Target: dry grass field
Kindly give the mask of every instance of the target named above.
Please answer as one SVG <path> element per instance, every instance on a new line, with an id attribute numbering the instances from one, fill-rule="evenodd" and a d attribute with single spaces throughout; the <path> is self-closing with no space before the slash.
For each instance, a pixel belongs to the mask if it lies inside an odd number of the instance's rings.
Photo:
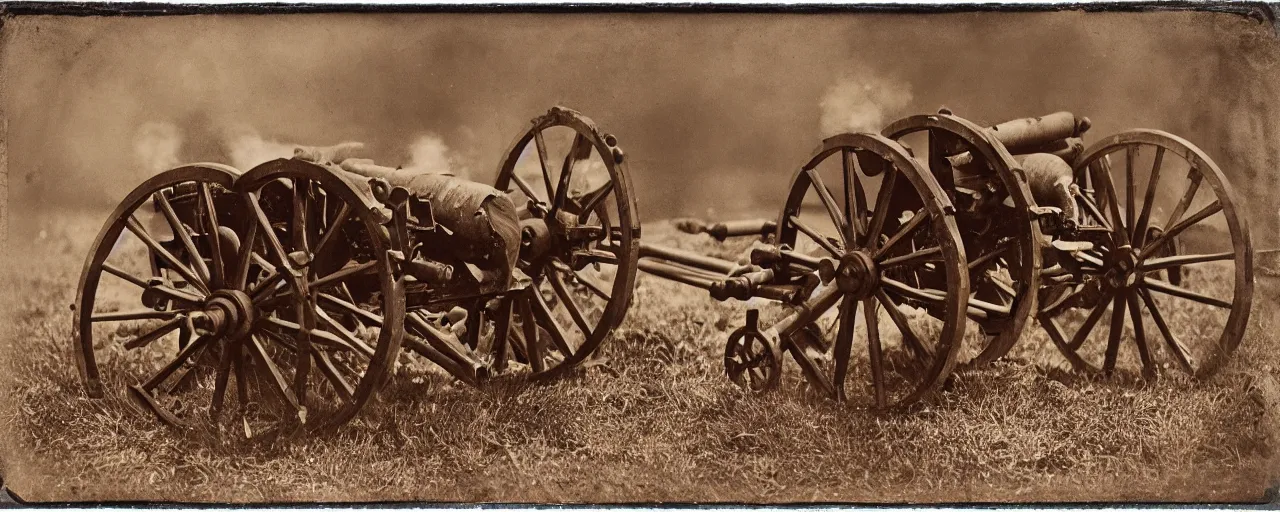
<path id="1" fill-rule="evenodd" d="M 384 501 L 473 502 L 783 502 L 1212 501 L 1272 501 L 1280 472 L 1280 322 L 1274 314 L 1276 287 L 1260 277 L 1250 326 L 1240 351 L 1218 375 L 1202 383 L 1173 375 L 1151 382 L 1081 380 L 1060 369 L 1060 357 L 1039 335 L 1025 337 L 1009 358 L 982 369 L 957 374 L 936 399 L 908 414 L 877 414 L 805 394 L 796 367 L 788 366 L 782 391 L 762 396 L 746 395 L 724 378 L 719 358 L 728 332 L 740 324 L 745 308 L 740 302 L 716 303 L 702 292 L 641 275 L 632 309 L 593 365 L 568 378 L 544 386 L 501 381 L 477 390 L 436 378 L 397 377 L 359 417 L 335 434 L 319 438 L 245 437 L 244 432 L 170 428 L 134 408 L 118 389 L 99 402 L 85 398 L 71 355 L 71 305 L 86 246 L 101 219 L 87 215 L 35 226 L 15 220 L 2 285 L 10 314 L 0 348 L 0 455 L 5 485 L 25 501 L 157 500 L 191 502 Z M 645 238 L 708 251 L 723 250 L 704 237 L 675 234 L 666 224 L 646 225 Z"/>

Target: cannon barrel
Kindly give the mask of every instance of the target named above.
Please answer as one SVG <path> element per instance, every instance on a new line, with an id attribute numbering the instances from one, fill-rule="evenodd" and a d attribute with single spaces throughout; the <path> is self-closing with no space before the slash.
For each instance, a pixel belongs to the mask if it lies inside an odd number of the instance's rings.
<path id="1" fill-rule="evenodd" d="M 454 235 L 447 247 L 425 247 L 427 251 L 446 250 L 463 260 L 475 264 L 488 276 L 483 279 L 507 283 L 519 257 L 521 230 L 515 205 L 507 195 L 490 186 L 449 175 L 413 172 L 377 165 L 370 160 L 360 159 L 346 159 L 339 165 L 344 171 L 368 178 L 382 179 L 394 187 L 402 187 L 415 197 L 429 201 L 432 205 L 431 214 L 435 221 Z"/>
<path id="2" fill-rule="evenodd" d="M 1059 140 L 1074 137 L 1079 137 L 1090 128 L 1091 123 L 1087 117 L 1076 117 L 1073 113 L 1062 111 L 1043 116 L 1010 120 L 988 128 L 988 133 L 992 135 L 1012 153 L 1017 154 L 1052 143 Z"/>

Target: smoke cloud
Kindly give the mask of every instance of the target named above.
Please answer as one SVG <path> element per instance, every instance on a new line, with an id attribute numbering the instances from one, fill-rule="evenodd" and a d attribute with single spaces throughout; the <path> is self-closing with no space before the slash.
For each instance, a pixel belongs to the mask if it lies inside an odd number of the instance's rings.
<path id="1" fill-rule="evenodd" d="M 133 143 L 134 153 L 139 166 L 149 174 L 154 174 L 175 166 L 179 163 L 179 155 L 182 145 L 182 137 L 179 129 L 171 123 L 159 122 L 147 122 L 139 127 L 134 137 Z"/>
<path id="2" fill-rule="evenodd" d="M 911 104 L 912 98 L 910 84 L 899 82 L 895 83 L 870 75 L 863 75 L 844 79 L 827 89 L 820 102 L 822 112 L 820 120 L 821 134 L 825 137 L 845 132 L 868 132 L 877 133 L 889 122 L 907 114 L 907 106 Z"/>
<path id="3" fill-rule="evenodd" d="M 466 179 L 472 179 L 472 173 L 465 163 L 447 146 L 441 137 L 435 134 L 429 134 L 418 137 L 408 148 L 409 156 L 408 164 L 404 165 L 404 170 L 411 172 L 424 173 L 449 174 Z"/>
<path id="4" fill-rule="evenodd" d="M 224 142 L 231 165 L 239 170 L 246 171 L 262 163 L 281 158 L 288 158 L 293 156 L 294 150 L 298 145 L 263 138 L 257 131 L 250 127 L 242 125 L 228 131 Z"/>
<path id="5" fill-rule="evenodd" d="M 1232 181 L 1256 227 L 1273 225 L 1280 193 L 1280 116 L 1273 105 L 1280 92 L 1280 47 L 1268 26 L 1240 16 L 1204 13 L 1091 13 L 1062 12 L 913 15 L 591 14 L 369 14 L 146 17 L 14 17 L 3 25 L 0 56 L 14 226 L 46 209 L 110 208 L 124 193 L 102 182 L 133 183 L 167 158 L 176 131 L 178 161 L 222 161 L 244 169 L 262 160 L 289 155 L 293 143 L 322 146 L 349 139 L 367 143 L 365 156 L 385 165 L 406 164 L 491 181 L 504 151 L 531 119 L 559 103 L 589 115 L 622 145 L 642 220 L 685 215 L 777 215 L 789 176 L 824 135 L 841 130 L 875 130 L 899 116 L 937 111 L 942 106 L 981 125 L 1068 109 L 1094 121 L 1087 142 L 1139 126 L 1165 130 L 1193 141 L 1213 157 Z M 151 141 L 139 152 L 134 136 Z"/>

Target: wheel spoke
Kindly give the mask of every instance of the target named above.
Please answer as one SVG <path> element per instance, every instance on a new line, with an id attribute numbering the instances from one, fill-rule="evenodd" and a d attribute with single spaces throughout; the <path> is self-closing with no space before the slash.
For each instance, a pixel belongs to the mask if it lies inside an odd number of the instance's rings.
<path id="1" fill-rule="evenodd" d="M 211 280 L 210 285 L 215 288 L 223 287 L 225 272 L 225 267 L 221 250 L 221 241 L 218 230 L 217 213 L 212 197 L 211 191 L 208 183 L 199 183 L 198 194 L 204 214 L 206 235 L 209 243 L 211 264 L 209 269 L 211 273 Z M 196 258 L 200 258 L 197 253 Z"/>
<path id="2" fill-rule="evenodd" d="M 217 370 L 210 410 L 215 418 L 220 414 L 222 407 L 233 361 L 239 359 L 242 340 L 227 340 L 223 342 L 222 352 Z M 237 387 L 246 387 L 246 380 L 238 379 Z"/>
<path id="3" fill-rule="evenodd" d="M 246 236 L 240 247 L 236 265 L 236 274 L 234 278 L 233 287 L 238 290 L 246 290 L 248 283 L 248 274 L 253 258 L 256 254 L 253 249 L 256 243 L 259 228 L 257 222 L 248 224 Z"/>
<path id="4" fill-rule="evenodd" d="M 249 346 L 251 354 L 255 359 L 267 372 L 276 394 L 301 414 L 304 409 L 300 406 L 297 398 L 291 389 L 288 382 L 279 368 L 267 353 L 257 335 L 251 335 Z"/>
<path id="5" fill-rule="evenodd" d="M 1085 211 L 1097 221 L 1099 225 L 1109 230 L 1113 230 L 1114 229 L 1111 223 L 1100 210 L 1094 200 L 1081 194 L 1075 195 L 1079 199 L 1078 203 L 1082 205 Z"/>
<path id="6" fill-rule="evenodd" d="M 257 283 L 249 290 L 248 295 L 250 295 L 252 300 L 256 303 L 266 300 L 269 296 L 274 295 L 277 290 L 277 285 L 285 279 L 283 273 L 276 272 Z"/>
<path id="7" fill-rule="evenodd" d="M 997 243 L 990 251 L 975 258 L 968 263 L 968 270 L 971 271 L 980 268 L 988 262 L 1004 254 L 1012 247 L 1016 240 L 1012 238 L 1007 238 Z"/>
<path id="8" fill-rule="evenodd" d="M 588 322 L 577 303 L 573 298 L 562 279 L 557 273 L 552 272 L 546 274 L 555 293 L 568 311 L 572 319 L 584 336 L 584 339 L 589 339 L 592 335 L 592 330 Z"/>
<path id="9" fill-rule="evenodd" d="M 203 350 L 204 348 L 213 338 L 209 336 L 198 336 L 195 340 L 181 349 L 174 359 L 164 366 L 141 386 L 143 390 L 150 392 L 171 376 L 188 361 L 191 360 L 193 355 Z"/>
<path id="10" fill-rule="evenodd" d="M 941 254 L 942 250 L 939 246 L 926 249 L 920 250 L 904 255 L 888 258 L 878 264 L 881 269 L 886 269 L 898 266 L 915 266 L 932 261 L 941 261 Z"/>
<path id="11" fill-rule="evenodd" d="M 1147 288 L 1164 294 L 1189 300 L 1203 304 L 1229 309 L 1233 306 L 1231 302 L 1204 295 L 1194 291 L 1178 286 L 1173 285 L 1160 280 L 1144 277 L 1143 280 L 1143 285 Z"/>
<path id="12" fill-rule="evenodd" d="M 881 283 L 895 293 L 911 299 L 942 305 L 947 301 L 947 295 L 944 291 L 932 289 L 919 289 L 887 277 L 881 277 Z M 966 310 L 968 316 L 978 319 L 987 319 L 990 315 L 1005 316 L 1009 315 L 1010 311 L 1009 307 L 997 305 L 976 299 L 970 298 Z"/>
<path id="13" fill-rule="evenodd" d="M 307 197 L 308 182 L 304 179 L 296 179 L 293 183 L 291 222 L 290 227 L 291 245 L 294 250 L 310 252 L 308 230 L 306 219 L 308 214 Z"/>
<path id="14" fill-rule="evenodd" d="M 846 400 L 845 382 L 852 346 L 856 321 L 856 309 L 857 303 L 855 299 L 846 295 L 841 301 L 839 313 L 839 325 L 834 352 L 835 366 L 834 371 L 833 384 L 836 394 L 836 399 L 842 401 Z"/>
<path id="15" fill-rule="evenodd" d="M 359 353 L 372 357 L 372 349 L 352 335 L 350 340 L 327 331 L 313 328 L 305 329 L 299 324 L 275 317 L 269 317 L 262 320 L 269 325 L 291 331 L 294 338 L 287 346 L 294 352 L 302 353 L 310 350 L 310 341 L 318 341 L 318 344 L 331 348 Z M 303 332 L 308 334 L 307 345 L 301 345 L 299 341 Z M 276 339 L 282 342 L 286 339 L 282 336 Z M 327 320 L 332 319 L 326 315 Z M 344 334 L 348 334 L 344 329 Z"/>
<path id="16" fill-rule="evenodd" d="M 882 348 L 878 330 L 878 315 L 876 311 L 876 302 L 869 298 L 864 300 L 864 314 L 867 326 L 869 356 L 875 393 L 876 407 L 881 408 L 885 407 L 886 395 L 884 377 Z"/>
<path id="17" fill-rule="evenodd" d="M 375 259 L 370 261 L 352 266 L 345 267 L 309 283 L 308 287 L 316 289 L 320 289 L 355 276 L 376 272 L 378 263 Z"/>
<path id="18" fill-rule="evenodd" d="M 511 179 L 524 194 L 532 201 L 541 202 L 533 191 L 530 185 L 513 172 L 511 175 Z"/>
<path id="19" fill-rule="evenodd" d="M 1235 256 L 1235 252 L 1223 252 L 1221 253 L 1178 255 L 1165 257 L 1153 258 L 1139 262 L 1139 269 L 1150 272 L 1173 268 L 1191 264 L 1217 261 L 1232 260 Z"/>
<path id="20" fill-rule="evenodd" d="M 305 409 L 307 402 L 307 388 L 311 364 L 312 340 L 312 334 L 315 329 L 315 299 L 308 293 L 303 293 L 303 300 L 297 301 L 296 314 L 301 323 L 295 337 L 296 352 L 293 386 L 294 392 L 299 402 L 299 406 Z"/>
<path id="21" fill-rule="evenodd" d="M 184 386 L 189 386 L 191 382 L 196 376 L 193 371 L 199 361 L 208 350 L 210 345 L 206 344 L 193 354 L 187 360 L 173 375 L 157 384 L 156 388 L 161 390 L 164 394 L 172 394 L 174 390 Z M 179 332 L 179 350 L 185 349 L 191 343 L 191 330 L 183 328 Z"/>
<path id="22" fill-rule="evenodd" d="M 792 215 L 787 218 L 791 224 L 827 251 L 833 256 L 839 257 L 842 251 L 835 246 L 828 238 L 823 236 L 812 228 L 800 221 L 797 215 Z"/>
<path id="23" fill-rule="evenodd" d="M 236 357 L 232 362 L 232 367 L 235 375 L 237 394 L 242 413 L 250 401 L 249 394 L 249 388 L 250 382 L 247 373 L 247 361 L 242 354 Z M 237 347 L 237 353 L 242 352 L 241 348 L 243 341 Z"/>
<path id="24" fill-rule="evenodd" d="M 865 237 L 867 230 L 864 217 L 866 200 L 863 187 L 859 177 L 860 169 L 855 153 L 852 149 L 846 148 L 842 150 L 842 166 L 844 178 L 845 206 L 845 216 L 852 231 L 848 233 L 849 245 L 858 246 L 858 237 Z"/>
<path id="25" fill-rule="evenodd" d="M 909 322 L 899 309 L 897 304 L 881 289 L 876 289 L 875 295 L 898 329 L 904 342 L 917 356 L 917 361 L 922 362 L 920 370 L 928 366 L 934 357 L 932 350 L 925 346 L 910 326 Z"/>
<path id="26" fill-rule="evenodd" d="M 922 224 L 926 216 L 926 212 L 925 208 L 921 208 L 914 213 L 913 217 L 909 220 L 905 226 L 900 227 L 897 233 L 887 240 L 883 246 L 876 250 L 874 258 L 881 258 L 885 255 L 898 243 Z M 873 246 L 874 242 L 869 243 Z"/>
<path id="27" fill-rule="evenodd" d="M 1127 295 L 1127 300 L 1130 316 L 1134 326 L 1135 340 L 1143 370 L 1143 374 L 1148 376 L 1152 375 L 1155 369 L 1152 363 L 1151 357 L 1145 334 L 1145 327 L 1139 306 L 1138 294 L 1135 290 L 1131 290 Z"/>
<path id="28" fill-rule="evenodd" d="M 1185 219 L 1170 227 L 1162 233 L 1154 240 L 1146 244 L 1139 255 L 1139 258 L 1145 258 L 1153 253 L 1164 244 L 1172 239 L 1186 229 L 1215 214 L 1222 210 L 1222 204 L 1216 200 L 1214 202 L 1206 206 L 1193 215 Z"/>
<path id="29" fill-rule="evenodd" d="M 327 325 L 332 330 L 336 332 L 339 339 L 346 345 L 348 349 L 364 355 L 371 359 L 376 351 L 357 336 L 326 313 L 323 309 L 316 306 L 316 315 L 320 321 Z"/>
<path id="30" fill-rule="evenodd" d="M 347 312 L 352 314 L 362 319 L 367 322 L 379 327 L 383 327 L 383 317 L 362 309 L 353 303 L 349 302 L 327 293 L 317 293 L 318 300 L 323 300 L 341 308 Z"/>
<path id="31" fill-rule="evenodd" d="M 892 202 L 892 195 L 896 184 L 898 173 L 895 169 L 891 168 L 885 170 L 880 189 L 877 195 L 876 203 L 868 229 L 865 243 L 867 248 L 874 248 L 878 242 Z M 895 235 L 877 252 L 877 256 L 884 254 L 892 244 L 897 243 L 901 236 L 915 229 L 920 221 L 913 217 L 907 226 L 902 228 L 899 233 Z M 922 208 L 917 212 L 917 216 L 922 216 L 925 210 Z"/>
<path id="32" fill-rule="evenodd" d="M 576 281 L 584 286 L 593 293 L 607 302 L 611 300 L 611 295 L 606 289 L 608 286 L 583 273 L 572 268 L 557 258 L 553 258 L 551 261 L 552 268 L 565 274 L 569 274 L 573 275 Z"/>
<path id="33" fill-rule="evenodd" d="M 187 252 L 196 273 L 204 282 L 208 283 L 211 275 L 209 270 L 194 243 L 186 227 L 179 219 L 169 200 L 163 192 L 156 192 L 151 196 L 169 225 L 171 230 L 181 243 Z"/>
<path id="34" fill-rule="evenodd" d="M 578 215 L 578 222 L 585 223 L 601 202 L 613 192 L 615 184 L 612 179 L 600 189 L 588 196 L 581 206 L 581 210 Z"/>
<path id="35" fill-rule="evenodd" d="M 559 184 L 556 190 L 551 210 L 553 213 L 563 208 L 566 202 L 569 186 L 574 169 L 579 161 L 585 160 L 590 157 L 592 147 L 584 136 L 580 133 L 575 135 L 569 152 L 565 158 L 559 178 Z"/>
<path id="36" fill-rule="evenodd" d="M 255 192 L 247 192 L 247 201 L 258 224 L 265 241 L 268 248 L 277 259 L 277 270 L 286 270 L 291 268 L 288 253 L 275 233 L 271 224 L 258 202 L 258 194 Z M 290 280 L 291 285 L 296 286 L 296 284 Z"/>
<path id="37" fill-rule="evenodd" d="M 1067 346 L 1070 351 L 1075 351 L 1079 349 L 1087 339 L 1088 335 L 1100 319 L 1106 309 L 1107 301 L 1112 299 L 1112 296 L 1107 296 L 1099 299 L 1097 303 Z"/>
<path id="38" fill-rule="evenodd" d="M 790 343 L 785 343 L 786 348 L 801 369 L 807 381 L 811 384 L 819 388 L 821 392 L 829 396 L 835 396 L 835 390 L 822 371 L 820 366 L 812 357 L 806 349 L 810 345 L 806 342 L 800 341 L 793 337 Z M 758 382 L 767 382 L 759 368 L 754 368 L 751 372 L 757 372 L 756 377 Z"/>
<path id="39" fill-rule="evenodd" d="M 1098 176 L 1095 181 L 1100 185 L 1107 201 L 1107 206 L 1110 211 L 1111 218 L 1113 226 L 1112 231 L 1118 235 L 1120 245 L 1129 245 L 1128 226 L 1124 226 L 1122 214 L 1119 209 L 1119 201 L 1113 184 L 1109 177 L 1110 167 L 1106 156 L 1103 159 L 1098 161 L 1096 168 L 1091 167 Z"/>
<path id="40" fill-rule="evenodd" d="M 130 341 L 124 344 L 125 348 L 131 350 L 144 347 L 164 336 L 170 332 L 183 326 L 187 320 L 187 317 L 180 315 L 165 322 L 153 330 Z"/>
<path id="41" fill-rule="evenodd" d="M 1170 350 L 1181 367 L 1188 373 L 1194 373 L 1190 359 L 1188 350 L 1182 344 L 1172 333 L 1162 314 L 1159 310 L 1156 303 L 1147 290 L 1143 289 L 1139 289 L 1139 293 L 1142 299 L 1151 315 L 1153 320 Z"/>
<path id="42" fill-rule="evenodd" d="M 535 287 L 530 287 L 528 292 L 530 299 L 530 304 L 535 319 L 548 333 L 553 343 L 566 359 L 572 356 L 574 352 L 570 347 L 562 329 L 552 315 L 549 307 L 541 295 L 541 292 Z"/>
<path id="43" fill-rule="evenodd" d="M 1136 239 L 1138 235 L 1132 231 L 1137 228 L 1135 220 L 1136 206 L 1135 162 L 1139 146 L 1131 144 L 1125 147 L 1126 171 L 1126 204 L 1125 211 L 1126 225 L 1130 231 L 1130 239 Z"/>
<path id="44" fill-rule="evenodd" d="M 1193 201 L 1201 182 L 1202 178 L 1200 174 L 1194 166 L 1188 171 L 1188 179 L 1190 182 L 1187 189 L 1167 219 L 1163 231 L 1169 232 L 1174 224 L 1180 221 L 1182 216 L 1190 206 Z"/>
<path id="45" fill-rule="evenodd" d="M 343 401 L 350 402 L 355 394 L 355 388 L 342 376 L 334 363 L 328 354 L 324 352 L 313 351 L 311 355 L 315 360 L 317 367 L 330 383 L 332 388 L 339 394 Z"/>
<path id="46" fill-rule="evenodd" d="M 352 210 L 350 205 L 344 202 L 340 208 L 337 214 L 327 228 L 315 246 L 314 255 L 317 258 L 326 253 L 329 247 L 338 237 L 336 236 L 341 230 Z"/>
<path id="47" fill-rule="evenodd" d="M 1134 231 L 1135 246 L 1142 246 L 1145 241 L 1146 231 L 1149 224 L 1152 206 L 1156 198 L 1156 193 L 1165 150 L 1163 147 L 1157 146 L 1152 169 L 1148 181 L 1141 212 L 1134 226 Z"/>
<path id="48" fill-rule="evenodd" d="M 524 347 L 527 359 L 533 371 L 538 372 L 544 371 L 543 350 L 539 339 L 537 327 L 531 305 L 532 299 L 526 295 L 519 300 L 519 312 L 525 340 Z"/>
<path id="49" fill-rule="evenodd" d="M 1113 371 L 1115 366 L 1122 333 L 1124 324 L 1124 312 L 1126 303 L 1124 298 L 1121 294 L 1117 293 L 1112 300 L 1112 315 L 1107 345 L 1104 357 L 1103 371 L 1105 375 L 1110 375 Z"/>
<path id="50" fill-rule="evenodd" d="M 549 162 L 549 157 L 542 131 L 535 129 L 534 134 L 535 143 L 545 187 L 547 193 L 546 197 L 550 198 L 554 197 L 555 191 L 552 182 L 550 171 L 551 166 Z M 529 194 L 530 199 L 537 200 L 533 195 Z"/>
<path id="51" fill-rule="evenodd" d="M 182 263 L 148 234 L 135 217 L 131 214 L 128 218 L 125 225 L 127 229 L 164 260 L 188 282 L 206 294 L 211 291 L 208 287 L 192 270 Z"/>
<path id="52" fill-rule="evenodd" d="M 847 237 L 849 232 L 848 225 L 829 190 L 824 183 L 818 172 L 814 169 L 810 169 L 806 171 L 810 185 L 817 193 L 837 231 L 843 237 Z M 852 246 L 853 240 L 848 238 L 844 240 L 844 246 Z"/>
<path id="53" fill-rule="evenodd" d="M 101 265 L 102 269 L 108 273 L 116 276 L 141 288 L 145 289 L 149 287 L 147 282 L 108 263 L 104 262 Z"/>
<path id="54" fill-rule="evenodd" d="M 1049 314 L 1042 314 L 1038 316 L 1039 322 L 1048 334 L 1054 344 L 1063 352 L 1068 352 L 1070 344 L 1066 339 L 1060 325 Z"/>

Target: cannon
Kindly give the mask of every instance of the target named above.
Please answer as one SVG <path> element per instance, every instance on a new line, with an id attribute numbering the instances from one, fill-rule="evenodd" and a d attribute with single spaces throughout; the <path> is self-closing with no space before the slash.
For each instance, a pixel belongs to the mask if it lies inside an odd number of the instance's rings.
<path id="1" fill-rule="evenodd" d="M 88 395 L 102 398 L 107 388 L 126 390 L 132 400 L 170 424 L 188 426 L 202 419 L 242 418 L 247 432 L 269 429 L 331 429 L 351 419 L 376 393 L 399 364 L 426 362 L 472 386 L 501 375 L 538 380 L 564 374 L 590 357 L 622 319 L 634 285 L 640 227 L 621 148 L 589 119 L 571 109 L 556 107 L 535 119 L 503 155 L 493 187 L 438 173 L 410 172 L 347 156 L 354 147 L 297 148 L 294 157 L 269 161 L 244 172 L 221 164 L 192 164 L 159 173 L 133 190 L 113 211 L 90 248 L 73 307 L 76 357 Z"/>
<path id="2" fill-rule="evenodd" d="M 752 307 L 724 346 L 725 375 L 745 389 L 762 392 L 779 387 L 785 355 L 793 359 L 811 388 L 828 397 L 877 409 L 907 409 L 932 395 L 958 367 L 974 367 L 1003 357 L 1022 338 L 1044 337 L 1074 370 L 1094 376 L 1125 372 L 1151 377 L 1171 368 L 1201 379 L 1216 371 L 1240 343 L 1252 304 L 1254 253 L 1236 195 L 1215 163 L 1191 142 L 1157 130 L 1131 130 L 1085 146 L 1090 120 L 1063 112 L 983 127 L 946 111 L 896 120 L 879 133 L 845 133 L 826 138 L 793 175 L 778 217 L 720 222 L 678 221 L 679 229 L 723 240 L 759 237 L 742 260 L 733 261 L 641 241 L 641 227 L 619 142 L 577 111 L 557 106 L 535 120 L 504 152 L 492 187 L 437 173 L 411 172 L 348 156 L 354 147 L 298 148 L 293 158 L 271 160 L 245 172 L 218 164 L 191 164 L 160 173 L 140 185 L 113 211 L 90 248 L 73 308 L 75 352 L 88 395 L 99 398 L 117 388 L 169 424 L 185 425 L 204 417 L 221 424 L 232 400 L 246 427 L 328 429 L 344 424 L 375 396 L 398 365 L 422 363 L 471 386 L 499 378 L 542 380 L 566 374 L 594 355 L 627 313 L 638 271 L 707 290 L 717 300 L 767 299 L 782 307 L 771 314 Z"/>
<path id="3" fill-rule="evenodd" d="M 683 220 L 676 225 L 688 233 L 706 233 L 721 241 L 736 236 L 760 236 L 747 262 L 730 261 L 642 243 L 640 271 L 707 289 L 716 300 L 766 298 L 783 306 L 785 313 L 765 326 L 758 310 L 749 310 L 745 325 L 731 333 L 723 357 L 727 376 L 746 389 L 761 391 L 778 387 L 785 354 L 792 356 L 807 383 L 824 395 L 878 409 L 909 408 L 937 390 L 957 367 L 973 367 L 1004 357 L 1022 337 L 1046 337 L 1072 369 L 1087 375 L 1110 375 L 1122 370 L 1149 378 L 1170 368 L 1200 379 L 1216 371 L 1240 343 L 1252 306 L 1254 252 L 1236 195 L 1220 169 L 1203 151 L 1184 139 L 1157 130 L 1131 130 L 1086 146 L 1083 140 L 1091 121 L 1065 112 L 982 127 L 944 109 L 935 114 L 911 116 L 891 123 L 880 133 L 846 133 L 827 138 L 794 175 L 778 219 L 716 223 Z"/>

